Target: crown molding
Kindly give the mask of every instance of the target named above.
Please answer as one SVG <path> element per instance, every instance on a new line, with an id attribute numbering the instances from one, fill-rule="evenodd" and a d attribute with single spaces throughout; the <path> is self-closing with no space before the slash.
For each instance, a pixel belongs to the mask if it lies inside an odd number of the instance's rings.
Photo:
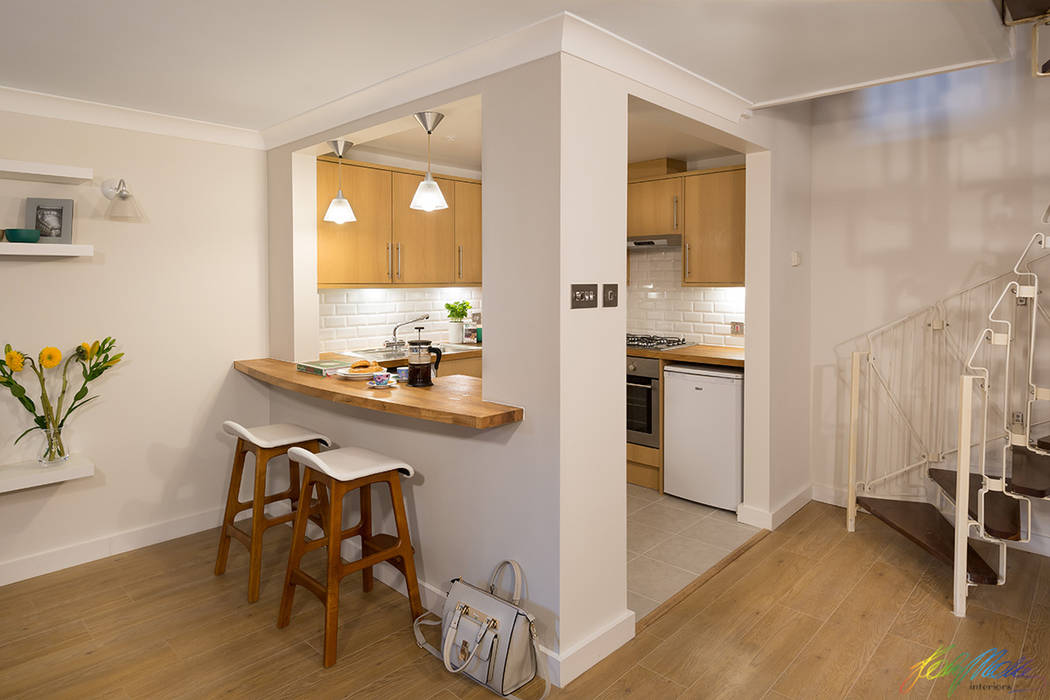
<path id="1" fill-rule="evenodd" d="M 752 104 L 742 97 L 615 34 L 568 12 L 560 13 L 385 80 L 263 130 L 263 138 L 267 148 L 276 148 L 317 136 L 323 132 L 430 95 L 434 95 L 547 56 L 564 52 L 654 88 L 735 123 L 751 114 Z"/>
<path id="2" fill-rule="evenodd" d="M 261 150 L 266 147 L 259 131 L 235 127 L 95 102 L 0 86 L 0 111 L 65 120 L 213 143 Z"/>

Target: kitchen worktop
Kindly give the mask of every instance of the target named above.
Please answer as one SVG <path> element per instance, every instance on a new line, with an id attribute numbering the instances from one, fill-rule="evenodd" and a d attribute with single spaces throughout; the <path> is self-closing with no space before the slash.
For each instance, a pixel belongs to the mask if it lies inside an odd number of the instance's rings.
<path id="1" fill-rule="evenodd" d="M 380 349 L 376 348 L 367 350 L 347 350 L 341 353 L 330 352 L 321 354 L 321 359 L 353 360 L 364 359 L 376 362 L 385 367 L 393 367 L 408 364 L 407 348 L 403 348 L 398 351 L 390 351 L 386 348 Z M 459 360 L 478 358 L 482 357 L 482 346 L 474 343 L 453 344 L 435 341 L 434 346 L 442 350 L 443 358 Z"/>
<path id="2" fill-rule="evenodd" d="M 411 387 L 404 385 L 384 390 L 369 389 L 364 381 L 356 381 L 334 377 L 323 377 L 298 371 L 294 363 L 267 358 L 235 361 L 234 368 L 248 376 L 279 388 L 338 403 L 431 421 L 483 429 L 523 421 L 523 408 L 483 401 L 480 378 L 459 375 L 437 376 L 432 387 Z"/>
<path id="3" fill-rule="evenodd" d="M 678 348 L 662 350 L 632 347 L 627 347 L 625 352 L 628 356 L 660 359 L 672 362 L 684 362 L 739 367 L 744 367 L 744 348 L 740 347 L 711 346 L 707 345 L 691 345 Z"/>

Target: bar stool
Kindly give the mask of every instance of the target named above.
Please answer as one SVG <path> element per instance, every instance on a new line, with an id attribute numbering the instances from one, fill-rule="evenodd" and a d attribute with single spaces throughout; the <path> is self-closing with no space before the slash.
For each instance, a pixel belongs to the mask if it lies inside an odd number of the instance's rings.
<path id="1" fill-rule="evenodd" d="M 402 461 L 363 448 L 349 447 L 314 454 L 296 447 L 289 450 L 289 460 L 302 463 L 306 469 L 302 489 L 303 496 L 309 503 L 313 489 L 321 489 L 318 500 L 324 510 L 325 536 L 311 541 L 306 541 L 306 525 L 314 506 L 300 509 L 295 520 L 293 538 L 277 624 L 280 629 L 289 624 L 296 585 L 302 585 L 320 599 L 325 609 L 324 638 L 324 667 L 332 666 L 336 659 L 339 589 L 341 579 L 359 570 L 363 572 L 363 590 L 367 592 L 373 589 L 373 565 L 387 560 L 405 576 L 412 620 L 424 612 L 421 602 L 399 475 L 412 476 L 415 469 Z M 384 482 L 389 485 L 397 535 L 372 532 L 371 485 Z M 327 573 L 325 584 L 311 577 L 300 566 L 304 553 L 327 546 Z M 359 489 L 361 518 L 353 527 L 342 530 L 343 501 L 346 494 Z M 361 558 L 345 564 L 340 555 L 342 540 L 360 536 L 362 545 Z M 326 486 L 331 500 L 323 498 Z"/>
<path id="2" fill-rule="evenodd" d="M 322 444 L 328 447 L 331 443 L 326 436 L 294 424 L 277 424 L 246 428 L 233 421 L 227 421 L 222 424 L 225 432 L 238 437 L 224 516 L 220 532 L 219 544 L 214 573 L 222 576 L 226 568 L 231 538 L 235 538 L 246 546 L 250 552 L 248 602 L 256 602 L 259 597 L 261 570 L 263 533 L 270 527 L 293 520 L 297 511 L 300 498 L 299 466 L 297 462 L 289 460 L 289 486 L 287 490 L 266 496 L 266 470 L 269 460 L 287 453 L 290 447 L 317 452 Z M 239 501 L 239 495 L 246 454 L 253 451 L 255 458 L 255 474 L 252 499 L 247 502 Z M 265 517 L 264 506 L 285 499 L 291 500 L 291 512 L 272 518 Z M 248 509 L 252 510 L 251 534 L 245 532 L 233 525 L 236 514 Z"/>

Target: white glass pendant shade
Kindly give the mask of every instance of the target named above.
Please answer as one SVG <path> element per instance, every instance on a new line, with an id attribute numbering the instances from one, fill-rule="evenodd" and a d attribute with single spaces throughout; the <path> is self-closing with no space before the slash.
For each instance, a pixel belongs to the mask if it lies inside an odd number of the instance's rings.
<path id="1" fill-rule="evenodd" d="M 429 212 L 449 208 L 446 201 L 437 182 L 433 178 L 429 171 L 419 185 L 410 204 L 411 209 Z"/>
<path id="2" fill-rule="evenodd" d="M 345 198 L 340 188 L 335 198 L 331 202 L 323 218 L 324 221 L 338 224 L 342 224 L 356 221 L 356 217 L 350 204 Z"/>

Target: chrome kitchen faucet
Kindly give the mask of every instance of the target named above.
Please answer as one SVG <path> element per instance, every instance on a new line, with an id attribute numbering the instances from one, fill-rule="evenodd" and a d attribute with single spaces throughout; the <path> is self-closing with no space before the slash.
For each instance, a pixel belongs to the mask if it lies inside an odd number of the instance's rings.
<path id="1" fill-rule="evenodd" d="M 425 314 L 421 316 L 401 323 L 394 326 L 392 340 L 384 341 L 384 347 L 395 349 L 404 347 L 407 345 L 406 341 L 397 339 L 397 332 L 400 327 L 410 324 L 429 319 L 431 315 Z"/>

